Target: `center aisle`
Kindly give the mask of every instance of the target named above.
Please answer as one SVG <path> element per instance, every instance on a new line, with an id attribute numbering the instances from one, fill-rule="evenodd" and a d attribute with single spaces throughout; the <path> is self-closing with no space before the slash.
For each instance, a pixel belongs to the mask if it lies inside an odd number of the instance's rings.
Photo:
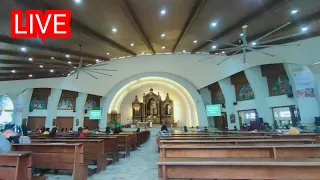
<path id="1" fill-rule="evenodd" d="M 159 153 L 157 151 L 156 138 L 156 134 L 160 131 L 157 129 L 151 129 L 151 134 L 149 140 L 140 146 L 136 151 L 132 151 L 129 157 L 124 158 L 120 159 L 120 162 L 107 167 L 107 170 L 94 175 L 87 178 L 90 180 L 103 180 L 101 179 L 108 180 L 158 180 L 157 161 L 159 157 Z"/>
<path id="2" fill-rule="evenodd" d="M 135 151 L 131 151 L 130 156 L 125 158 L 121 158 L 119 163 L 113 164 L 107 167 L 107 170 L 101 172 L 88 177 L 88 180 L 158 180 L 157 161 L 159 157 L 159 153 L 157 151 L 156 139 L 156 135 L 160 129 L 156 128 L 151 130 L 151 134 L 149 140 L 143 144 Z M 50 175 L 48 180 L 70 180 L 71 177 L 60 175 Z"/>

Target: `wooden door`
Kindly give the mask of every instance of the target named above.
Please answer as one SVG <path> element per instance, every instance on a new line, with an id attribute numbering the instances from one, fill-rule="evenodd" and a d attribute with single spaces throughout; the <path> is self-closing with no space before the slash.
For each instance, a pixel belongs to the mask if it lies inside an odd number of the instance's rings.
<path id="1" fill-rule="evenodd" d="M 45 117 L 28 117 L 28 119 L 27 128 L 32 130 L 36 130 L 37 128 L 41 128 L 45 126 Z"/>
<path id="2" fill-rule="evenodd" d="M 71 117 L 57 117 L 56 122 L 56 127 L 58 127 L 60 129 L 65 128 L 63 129 L 69 128 L 67 129 L 73 128 L 73 119 L 75 118 Z"/>
<path id="3" fill-rule="evenodd" d="M 97 128 L 98 126 L 98 120 L 90 120 L 89 117 L 85 117 L 84 120 L 84 127 L 88 127 L 89 130 L 92 130 Z"/>

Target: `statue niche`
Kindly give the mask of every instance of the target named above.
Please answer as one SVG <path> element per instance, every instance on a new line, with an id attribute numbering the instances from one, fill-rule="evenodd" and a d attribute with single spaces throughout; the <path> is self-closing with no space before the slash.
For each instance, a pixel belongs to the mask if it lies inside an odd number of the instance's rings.
<path id="1" fill-rule="evenodd" d="M 139 102 L 137 97 L 136 95 L 135 100 L 132 104 L 133 118 L 132 116 L 133 122 L 133 123 L 137 123 L 138 121 L 145 122 L 152 122 L 156 124 L 170 124 L 174 123 L 173 108 L 173 101 L 169 98 L 169 94 L 168 93 L 166 98 L 163 102 L 159 93 L 157 94 L 154 93 L 152 88 L 151 88 L 149 93 L 145 94 L 144 92 L 143 97 L 143 103 Z"/>

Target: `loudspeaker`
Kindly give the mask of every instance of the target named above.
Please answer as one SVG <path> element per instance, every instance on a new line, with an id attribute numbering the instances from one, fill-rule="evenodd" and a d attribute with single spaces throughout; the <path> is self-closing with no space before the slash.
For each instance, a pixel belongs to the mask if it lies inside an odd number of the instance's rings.
<path id="1" fill-rule="evenodd" d="M 237 105 L 237 102 L 234 102 L 233 105 Z"/>

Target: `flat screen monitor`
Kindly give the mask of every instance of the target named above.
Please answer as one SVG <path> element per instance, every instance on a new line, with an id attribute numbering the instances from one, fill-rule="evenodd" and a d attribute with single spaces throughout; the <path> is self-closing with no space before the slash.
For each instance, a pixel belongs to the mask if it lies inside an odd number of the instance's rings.
<path id="1" fill-rule="evenodd" d="M 221 116 L 221 104 L 214 104 L 212 105 L 206 105 L 206 112 L 208 117 L 217 116 Z"/>
<path id="2" fill-rule="evenodd" d="M 89 119 L 92 120 L 97 120 L 101 119 L 101 110 L 89 110 Z"/>

